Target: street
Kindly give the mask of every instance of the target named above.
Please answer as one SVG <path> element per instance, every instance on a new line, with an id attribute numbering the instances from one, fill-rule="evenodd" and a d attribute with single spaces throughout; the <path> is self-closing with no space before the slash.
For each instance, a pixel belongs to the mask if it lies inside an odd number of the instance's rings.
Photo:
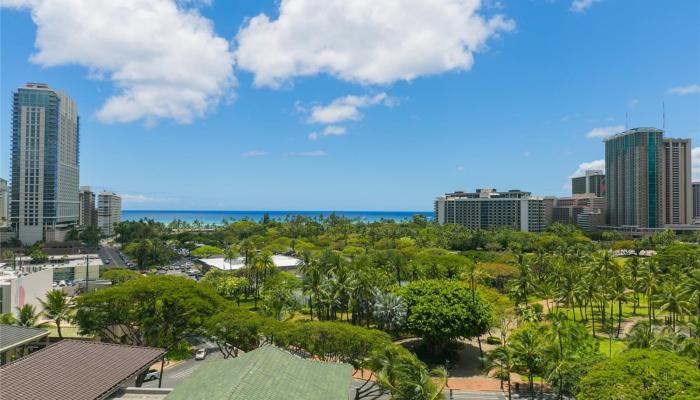
<path id="1" fill-rule="evenodd" d="M 169 368 L 166 367 L 163 372 L 162 388 L 173 388 L 184 379 L 188 377 L 198 368 L 203 364 L 213 360 L 222 359 L 223 355 L 215 348 L 210 348 L 209 353 L 205 359 L 201 361 L 196 361 L 192 358 L 183 361 Z M 158 388 L 158 380 L 151 380 L 153 381 L 144 382 L 142 386 L 148 388 Z M 160 364 L 158 364 L 158 369 L 160 368 Z"/>
<path id="2" fill-rule="evenodd" d="M 102 259 L 104 264 L 110 266 L 108 267 L 121 268 L 126 267 L 126 265 L 119 255 L 118 250 L 110 246 L 104 246 L 99 250 L 99 254 Z M 109 264 L 106 262 L 109 261 Z"/>

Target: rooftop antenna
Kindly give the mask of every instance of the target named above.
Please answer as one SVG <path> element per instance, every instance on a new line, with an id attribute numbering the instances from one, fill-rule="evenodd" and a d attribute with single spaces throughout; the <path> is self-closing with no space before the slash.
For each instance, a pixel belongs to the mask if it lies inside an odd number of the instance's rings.
<path id="1" fill-rule="evenodd" d="M 665 124 L 666 120 L 665 115 L 665 102 L 662 102 L 662 130 L 666 131 L 665 130 Z"/>
<path id="2" fill-rule="evenodd" d="M 629 123 L 628 112 L 626 112 L 625 123 L 625 131 L 629 130 Z"/>

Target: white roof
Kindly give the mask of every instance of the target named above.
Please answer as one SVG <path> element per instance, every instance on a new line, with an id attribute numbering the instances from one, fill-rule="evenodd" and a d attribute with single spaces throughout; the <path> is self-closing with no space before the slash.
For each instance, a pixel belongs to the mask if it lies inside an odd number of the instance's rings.
<path id="1" fill-rule="evenodd" d="M 221 257 L 217 257 L 215 258 L 206 258 L 198 259 L 198 261 L 209 266 L 222 270 L 237 270 L 243 268 L 245 265 L 245 257 L 239 257 L 231 260 Z M 276 267 L 282 269 L 298 267 L 301 263 L 301 260 L 297 258 L 283 255 L 272 255 L 271 258 Z"/>

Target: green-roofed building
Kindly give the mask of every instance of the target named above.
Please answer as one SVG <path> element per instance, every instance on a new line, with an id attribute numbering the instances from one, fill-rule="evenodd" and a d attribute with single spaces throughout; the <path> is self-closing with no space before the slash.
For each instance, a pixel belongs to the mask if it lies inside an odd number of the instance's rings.
<path id="1" fill-rule="evenodd" d="M 212 361 L 205 363 L 190 376 L 177 385 L 165 400 L 184 400 L 209 399 L 236 400 L 240 399 L 255 400 L 299 399 L 304 400 L 348 400 L 352 372 L 352 368 L 349 364 L 323 362 L 301 358 L 273 346 L 265 346 L 235 358 Z"/>

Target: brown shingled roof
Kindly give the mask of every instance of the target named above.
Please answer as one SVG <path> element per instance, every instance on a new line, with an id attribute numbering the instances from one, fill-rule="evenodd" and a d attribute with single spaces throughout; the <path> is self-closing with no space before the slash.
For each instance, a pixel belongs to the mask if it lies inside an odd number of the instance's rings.
<path id="1" fill-rule="evenodd" d="M 156 348 L 129 346 L 74 340 L 63 340 L 53 345 L 0 367 L 0 399 L 26 400 L 33 399 L 56 399 L 89 400 L 105 398 L 114 391 L 125 381 L 146 369 L 155 362 L 164 354 L 164 350 Z"/>

